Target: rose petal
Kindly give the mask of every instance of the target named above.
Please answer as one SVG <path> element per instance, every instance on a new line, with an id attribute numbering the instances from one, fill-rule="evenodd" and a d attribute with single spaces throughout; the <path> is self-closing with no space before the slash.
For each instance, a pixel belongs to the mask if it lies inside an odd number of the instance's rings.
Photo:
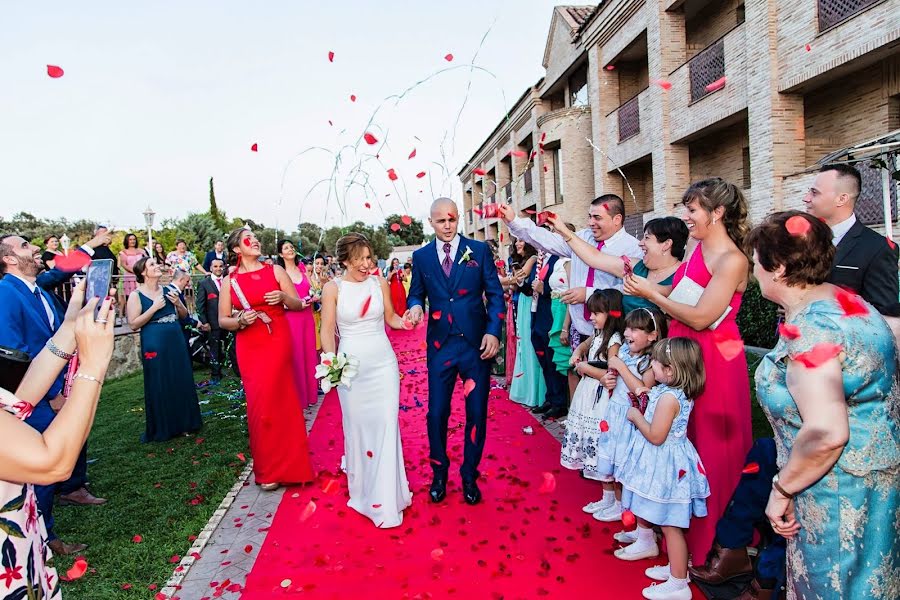
<path id="1" fill-rule="evenodd" d="M 363 137 L 364 137 L 365 142 L 370 145 L 375 145 L 378 141 L 378 140 L 375 136 L 370 133 L 366 132 Z"/>
<path id="2" fill-rule="evenodd" d="M 839 356 L 843 350 L 840 345 L 831 343 L 824 342 L 814 346 L 810 351 L 798 354 L 792 358 L 801 363 L 807 368 L 816 368 L 828 361 Z"/>
<path id="3" fill-rule="evenodd" d="M 796 215 L 789 218 L 785 223 L 785 227 L 789 234 L 796 237 L 801 237 L 806 235 L 811 229 L 811 224 L 807 219 L 800 215 Z"/>
<path id="4" fill-rule="evenodd" d="M 412 218 L 408 215 L 405 215 L 401 216 L 401 222 L 405 225 L 409 226 L 412 222 Z"/>
<path id="5" fill-rule="evenodd" d="M 250 148 L 252 152 L 258 152 L 258 145 L 257 143 L 253 143 Z"/>
<path id="6" fill-rule="evenodd" d="M 389 168 L 387 174 L 388 174 L 388 178 L 392 181 L 398 180 L 398 176 L 393 168 Z"/>
<path id="7" fill-rule="evenodd" d="M 68 254 L 58 255 L 54 260 L 54 264 L 57 269 L 64 272 L 71 273 L 80 271 L 91 262 L 91 257 L 84 252 L 78 250 L 68 251 Z"/>
<path id="8" fill-rule="evenodd" d="M 453 54 L 452 53 L 448 53 L 448 54 L 444 56 L 444 58 L 447 62 L 451 62 L 454 58 Z"/>
<path id="9" fill-rule="evenodd" d="M 626 528 L 632 527 L 636 522 L 636 518 L 631 510 L 626 510 L 622 512 L 621 520 L 623 524 Z"/>
<path id="10" fill-rule="evenodd" d="M 240 452 L 242 453 L 237 453 L 237 458 L 242 462 L 246 462 L 246 459 L 244 453 Z"/>
<path id="11" fill-rule="evenodd" d="M 431 318 L 434 320 L 440 320 L 442 316 L 442 312 L 440 311 L 433 311 L 431 314 Z"/>
<path id="12" fill-rule="evenodd" d="M 616 318 L 618 318 L 622 316 L 622 311 L 614 310 L 609 310 L 608 313 L 611 317 Z"/>
<path id="13" fill-rule="evenodd" d="M 141 543 L 142 541 L 142 536 L 140 535 L 134 535 L 132 539 L 133 543 Z"/>
<path id="14" fill-rule="evenodd" d="M 543 472 L 543 479 L 540 487 L 538 491 L 541 494 L 549 494 L 556 490 L 556 480 L 554 474 L 547 472 Z"/>
<path id="15" fill-rule="evenodd" d="M 304 508 L 299 518 L 300 521 L 303 522 L 309 519 L 315 512 L 317 507 L 315 503 L 311 500 Z"/>
<path id="16" fill-rule="evenodd" d="M 714 334 L 714 340 L 717 348 L 721 355 L 728 361 L 733 360 L 743 352 L 744 348 L 744 343 L 739 337 L 735 338 L 729 337 L 729 334 L 721 332 L 717 330 Z"/>
<path id="17" fill-rule="evenodd" d="M 838 287 L 835 292 L 835 297 L 841 307 L 845 317 L 864 316 L 869 314 L 869 310 L 860 297 L 843 289 Z"/>
<path id="18" fill-rule="evenodd" d="M 398 223 L 393 223 L 392 225 L 391 223 L 390 229 L 395 232 L 399 231 L 401 228 L 400 224 Z"/>
<path id="19" fill-rule="evenodd" d="M 364 204 L 365 208 L 370 209 L 371 207 L 370 203 L 369 202 L 365 202 Z"/>
<path id="20" fill-rule="evenodd" d="M 416 149 L 414 147 L 413 149 L 410 154 L 409 153 L 408 159 L 411 159 L 415 157 L 417 153 Z"/>
<path id="21" fill-rule="evenodd" d="M 785 323 L 781 323 L 778 328 L 780 336 L 786 339 L 791 340 L 799 339 L 801 336 L 800 330 L 797 326 Z"/>
<path id="22" fill-rule="evenodd" d="M 705 85 L 705 90 L 710 93 L 722 89 L 726 85 L 727 81 L 727 77 L 724 76 L 719 79 L 713 82 L 706 86 Z"/>
<path id="23" fill-rule="evenodd" d="M 426 176 L 426 172 L 422 171 L 416 174 L 417 179 L 418 178 L 423 178 Z"/>
<path id="24" fill-rule="evenodd" d="M 372 296 L 371 295 L 366 298 L 366 299 L 363 304 L 360 313 L 360 318 L 364 318 L 367 313 L 369 309 L 372 300 Z"/>
<path id="25" fill-rule="evenodd" d="M 667 80 L 663 79 L 659 79 L 654 81 L 654 83 L 660 87 L 665 90 L 670 90 L 672 87 L 672 83 Z"/>
<path id="26" fill-rule="evenodd" d="M 759 464 L 755 462 L 751 462 L 746 465 L 742 471 L 743 474 L 754 474 L 759 473 L 760 469 Z"/>
<path id="27" fill-rule="evenodd" d="M 609 430 L 609 425 L 607 421 L 605 420 L 601 420 L 599 424 L 599 428 L 601 432 L 608 432 Z"/>
<path id="28" fill-rule="evenodd" d="M 680 469 L 678 472 L 678 480 L 680 480 L 685 476 L 686 472 L 684 469 Z"/>
<path id="29" fill-rule="evenodd" d="M 333 62 L 334 60 L 335 53 L 333 51 L 329 51 L 328 54 L 328 58 L 329 62 Z"/>
<path id="30" fill-rule="evenodd" d="M 350 97 L 350 101 L 352 102 L 356 102 L 357 96 L 353 94 L 351 94 Z"/>
<path id="31" fill-rule="evenodd" d="M 374 455 L 372 451 L 370 450 L 369 449 L 366 453 L 367 457 L 372 458 L 373 458 Z"/>
<path id="32" fill-rule="evenodd" d="M 79 556 L 74 562 L 71 568 L 66 572 L 66 576 L 60 578 L 68 581 L 76 580 L 84 576 L 87 571 L 88 565 L 87 561 L 83 558 Z"/>
<path id="33" fill-rule="evenodd" d="M 441 561 L 443 557 L 444 553 L 443 549 L 439 548 L 435 548 L 437 549 L 432 550 L 430 554 L 432 560 L 437 561 Z"/>
<path id="34" fill-rule="evenodd" d="M 486 171 L 480 168 L 476 168 L 472 170 L 474 174 L 480 176 L 484 176 L 486 175 Z"/>
<path id="35" fill-rule="evenodd" d="M 528 155 L 525 151 L 517 150 L 513 150 L 509 152 L 512 156 L 519 157 L 524 157 Z"/>
<path id="36" fill-rule="evenodd" d="M 463 390 L 466 397 L 474 390 L 476 386 L 476 382 L 472 379 L 467 379 L 464 383 Z"/>
<path id="37" fill-rule="evenodd" d="M 63 69 L 58 66 L 52 65 L 47 65 L 47 71 L 48 75 L 52 78 L 58 78 L 63 77 L 64 73 Z"/>

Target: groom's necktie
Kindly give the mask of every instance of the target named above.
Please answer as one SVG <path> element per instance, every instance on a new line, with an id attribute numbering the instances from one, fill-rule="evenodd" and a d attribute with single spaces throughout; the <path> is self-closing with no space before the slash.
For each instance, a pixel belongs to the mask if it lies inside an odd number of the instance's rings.
<path id="1" fill-rule="evenodd" d="M 450 256 L 451 247 L 451 243 L 443 243 L 444 258 L 442 264 L 442 268 L 445 276 L 449 278 L 451 273 L 452 265 L 452 260 Z"/>
<path id="2" fill-rule="evenodd" d="M 595 271 L 592 267 L 588 266 L 588 274 L 586 284 L 586 288 L 593 287 L 594 283 L 595 275 Z M 591 316 L 591 312 L 587 309 L 587 296 L 583 310 L 583 315 L 586 321 L 590 321 Z M 597 245 L 597 250 L 601 251 L 605 244 L 605 241 L 600 241 Z"/>

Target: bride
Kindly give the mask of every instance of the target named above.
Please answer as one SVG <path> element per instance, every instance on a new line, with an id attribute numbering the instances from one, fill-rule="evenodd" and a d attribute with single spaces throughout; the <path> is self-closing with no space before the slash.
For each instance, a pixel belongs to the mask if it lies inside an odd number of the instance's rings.
<path id="1" fill-rule="evenodd" d="M 336 258 L 345 269 L 343 277 L 331 281 L 323 287 L 321 335 L 323 352 L 335 352 L 335 333 L 340 336 L 339 351 L 359 359 L 359 371 L 348 387 L 338 386 L 343 422 L 346 463 L 350 498 L 347 505 L 370 519 L 380 528 L 396 527 L 402 524 L 403 510 L 411 504 L 411 494 L 405 471 L 399 428 L 399 370 L 396 356 L 385 332 L 385 322 L 393 329 L 403 329 L 403 319 L 393 311 L 388 283 L 378 276 L 369 276 L 372 265 L 372 248 L 366 237 L 357 233 L 351 233 L 337 240 Z"/>

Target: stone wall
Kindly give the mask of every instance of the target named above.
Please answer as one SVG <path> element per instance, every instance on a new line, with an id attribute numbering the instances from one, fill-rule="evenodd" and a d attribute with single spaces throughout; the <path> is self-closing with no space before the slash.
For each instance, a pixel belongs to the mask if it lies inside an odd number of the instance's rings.
<path id="1" fill-rule="evenodd" d="M 139 371 L 142 367 L 140 352 L 140 333 L 133 333 L 123 332 L 116 334 L 113 355 L 108 369 L 106 378 L 110 379 L 119 377 Z"/>

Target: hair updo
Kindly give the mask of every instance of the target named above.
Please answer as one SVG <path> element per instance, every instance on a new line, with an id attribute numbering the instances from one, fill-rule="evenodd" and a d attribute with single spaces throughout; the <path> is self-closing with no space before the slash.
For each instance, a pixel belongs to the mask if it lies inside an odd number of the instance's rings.
<path id="1" fill-rule="evenodd" d="M 350 261 L 359 256 L 364 248 L 368 248 L 370 255 L 374 252 L 370 242 L 364 235 L 360 233 L 353 232 L 343 236 L 336 241 L 335 254 L 339 264 L 348 265 Z"/>
<path id="2" fill-rule="evenodd" d="M 682 204 L 686 205 L 696 200 L 703 209 L 710 213 L 719 207 L 723 207 L 724 211 L 722 219 L 728 235 L 738 248 L 743 250 L 745 246 L 745 240 L 750 230 L 748 219 L 748 207 L 746 199 L 739 187 L 718 177 L 714 177 L 693 183 L 685 192 L 682 199 Z"/>

